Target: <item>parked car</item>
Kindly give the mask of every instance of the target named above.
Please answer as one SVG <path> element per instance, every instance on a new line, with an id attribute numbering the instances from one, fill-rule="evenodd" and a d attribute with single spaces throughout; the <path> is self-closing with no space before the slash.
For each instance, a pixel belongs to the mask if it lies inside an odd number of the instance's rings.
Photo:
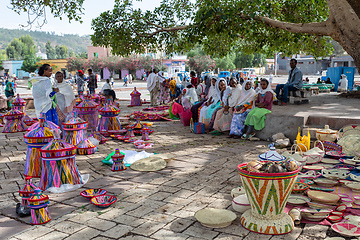
<path id="1" fill-rule="evenodd" d="M 220 71 L 219 75 L 217 76 L 220 78 L 225 78 L 225 80 L 228 76 L 230 79 L 230 72 L 228 71 Z"/>

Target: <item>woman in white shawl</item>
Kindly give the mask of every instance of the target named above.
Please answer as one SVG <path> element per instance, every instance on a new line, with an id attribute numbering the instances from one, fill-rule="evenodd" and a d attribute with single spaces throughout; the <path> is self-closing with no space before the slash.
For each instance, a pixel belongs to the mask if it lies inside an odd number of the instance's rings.
<path id="1" fill-rule="evenodd" d="M 62 80 L 64 79 L 62 72 L 58 71 L 55 75 L 55 77 L 59 91 L 59 92 L 56 93 L 57 106 L 57 110 L 59 121 L 60 126 L 62 124 L 61 123 L 65 121 L 66 117 L 73 111 L 73 107 L 75 106 L 76 102 L 74 94 L 71 86 Z"/>
<path id="2" fill-rule="evenodd" d="M 56 105 L 55 93 L 60 91 L 58 88 L 53 88 L 50 78 L 52 74 L 52 67 L 48 64 L 43 64 L 38 71 L 38 76 L 31 79 L 33 87 L 32 92 L 34 101 L 35 111 L 37 118 L 43 117 L 47 120 L 52 122 L 58 125 L 58 118 L 57 114 Z"/>
<path id="3" fill-rule="evenodd" d="M 159 83 L 160 88 L 160 92 L 158 98 L 158 100 L 160 104 L 164 104 L 168 103 L 170 99 L 169 88 L 169 81 L 164 77 L 164 73 L 165 72 L 161 71 L 158 73 L 159 79 L 160 85 Z"/>
<path id="4" fill-rule="evenodd" d="M 231 124 L 233 116 L 235 106 L 239 103 L 241 95 L 241 89 L 242 91 L 241 85 L 239 85 L 235 79 L 236 78 L 231 78 L 229 83 L 230 87 L 230 94 L 224 96 L 222 104 L 224 106 L 218 111 L 217 111 L 213 127 L 216 132 L 220 132 L 229 131 L 230 129 Z"/>
<path id="5" fill-rule="evenodd" d="M 337 90 L 338 92 L 347 91 L 348 87 L 348 83 L 347 76 L 345 74 L 341 74 L 340 79 L 338 85 L 338 90 Z"/>
<path id="6" fill-rule="evenodd" d="M 236 104 L 235 110 L 231 123 L 229 138 L 233 137 L 236 138 L 240 138 L 244 132 L 245 126 L 245 121 L 248 114 L 251 110 L 253 108 L 253 104 L 255 99 L 256 92 L 255 91 L 252 87 L 252 81 L 248 80 L 243 83 L 240 95 L 240 98 L 237 105 Z"/>
<path id="7" fill-rule="evenodd" d="M 207 129 L 210 123 L 210 121 L 215 111 L 221 106 L 221 102 L 222 96 L 223 96 L 226 89 L 226 83 L 225 79 L 221 78 L 222 79 L 217 79 L 215 83 L 215 87 L 212 86 L 209 91 L 209 95 L 207 96 L 210 96 L 209 101 L 205 102 L 200 111 L 199 122 L 201 122 L 205 124 L 205 128 Z"/>

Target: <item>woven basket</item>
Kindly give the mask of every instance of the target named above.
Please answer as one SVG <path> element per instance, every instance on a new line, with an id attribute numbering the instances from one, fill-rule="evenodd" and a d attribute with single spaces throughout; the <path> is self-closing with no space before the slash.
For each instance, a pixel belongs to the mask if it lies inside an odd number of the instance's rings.
<path id="1" fill-rule="evenodd" d="M 333 142 L 326 141 L 322 141 L 322 142 L 318 142 L 316 146 L 320 148 L 322 147 L 323 144 L 323 150 L 324 148 L 325 152 L 334 151 L 342 152 L 342 146 L 339 145 Z M 322 145 L 320 144 L 322 143 Z"/>

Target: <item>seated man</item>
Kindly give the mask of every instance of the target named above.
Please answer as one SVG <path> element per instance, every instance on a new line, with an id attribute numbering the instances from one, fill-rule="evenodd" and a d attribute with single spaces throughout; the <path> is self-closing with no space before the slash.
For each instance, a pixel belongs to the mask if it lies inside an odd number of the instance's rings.
<path id="1" fill-rule="evenodd" d="M 296 67 L 297 63 L 297 59 L 292 59 L 291 58 L 290 63 L 291 70 L 289 71 L 289 75 L 288 80 L 286 84 L 278 84 L 276 87 L 276 96 L 279 101 L 282 101 L 281 105 L 287 105 L 288 93 L 290 91 L 296 91 L 301 89 L 303 85 L 303 75 L 300 69 Z M 283 93 L 281 97 L 280 95 L 280 90 L 283 89 Z"/>

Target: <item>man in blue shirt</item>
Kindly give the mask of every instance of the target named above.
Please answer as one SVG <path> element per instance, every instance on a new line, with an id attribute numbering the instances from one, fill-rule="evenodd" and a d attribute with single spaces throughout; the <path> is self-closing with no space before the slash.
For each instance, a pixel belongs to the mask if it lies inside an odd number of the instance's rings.
<path id="1" fill-rule="evenodd" d="M 288 92 L 291 91 L 296 91 L 301 89 L 303 85 L 303 75 L 300 69 L 296 67 L 297 63 L 297 59 L 292 59 L 291 58 L 290 63 L 291 70 L 289 71 L 289 75 L 288 80 L 286 84 L 277 84 L 275 92 L 278 100 L 281 101 L 281 105 L 287 105 L 288 96 Z M 281 89 L 283 89 L 283 93 L 282 98 L 279 93 Z"/>

